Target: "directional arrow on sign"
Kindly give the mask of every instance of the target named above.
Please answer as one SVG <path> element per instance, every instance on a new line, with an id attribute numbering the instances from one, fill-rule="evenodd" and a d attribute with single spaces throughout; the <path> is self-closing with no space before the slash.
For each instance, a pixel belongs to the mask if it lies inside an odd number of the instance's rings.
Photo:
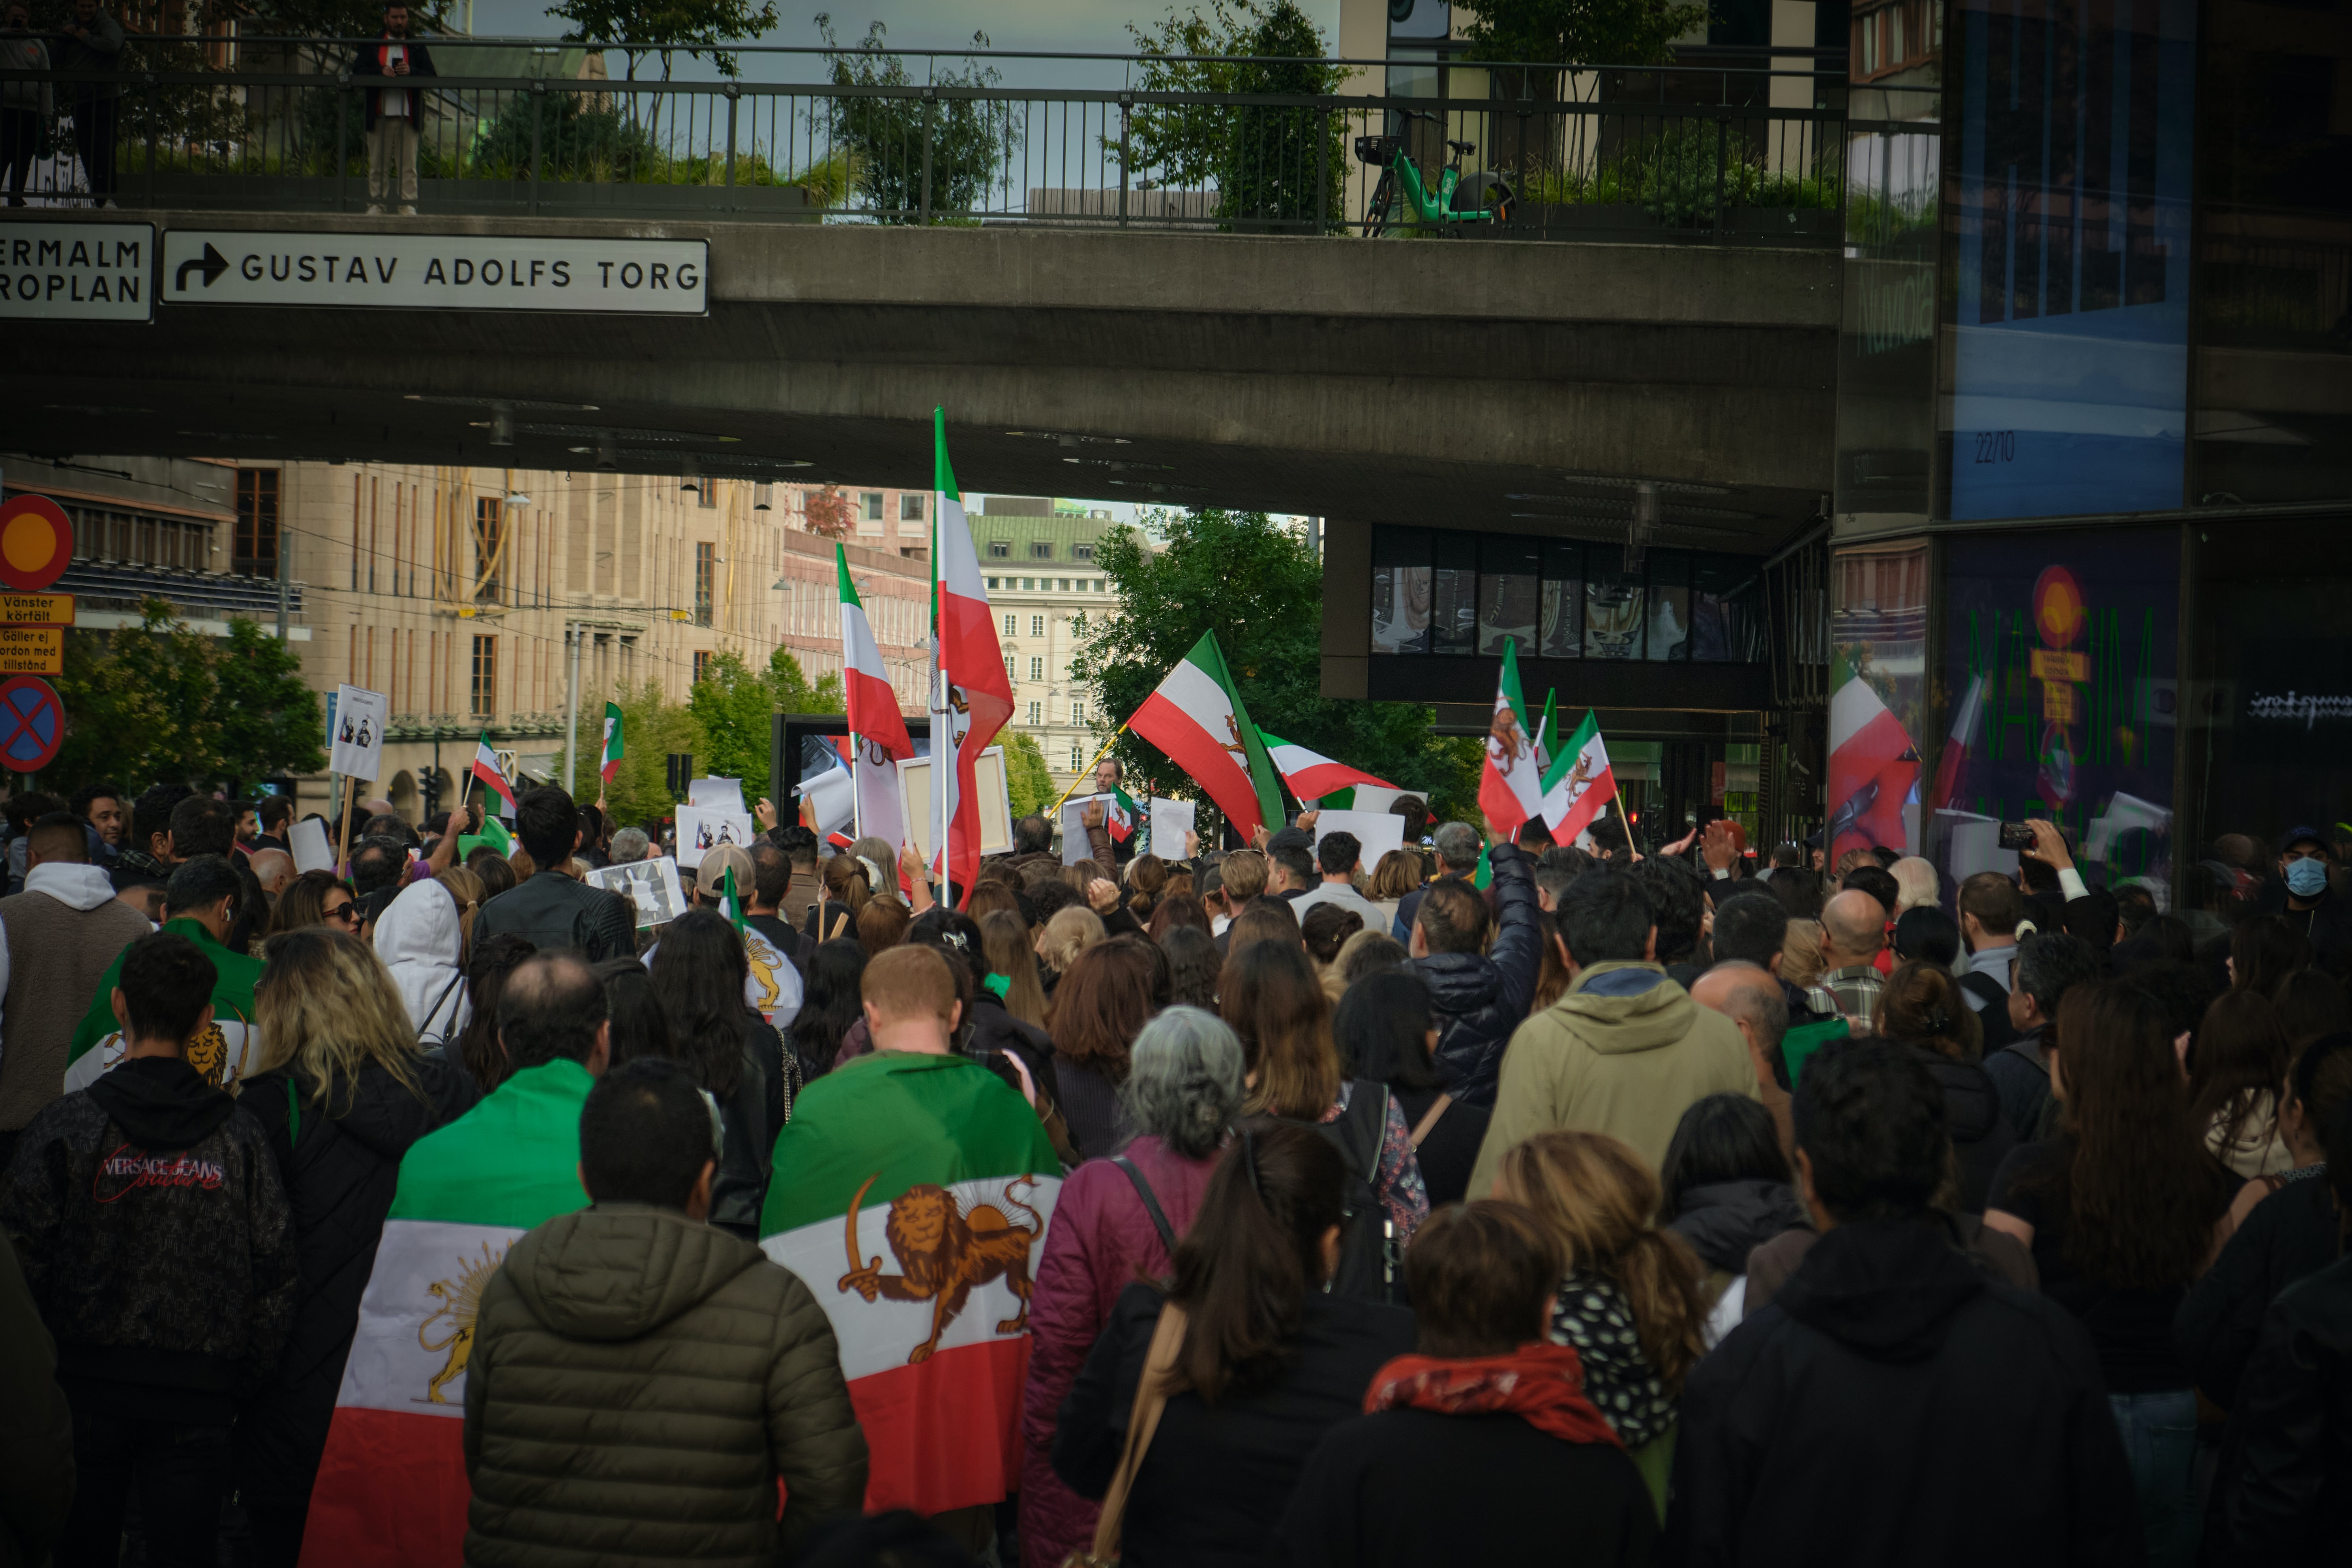
<path id="1" fill-rule="evenodd" d="M 229 262 L 207 241 L 203 258 L 184 261 L 178 268 L 175 277 L 175 291 L 187 291 L 187 278 L 191 270 L 201 270 L 205 287 L 209 289 L 220 275 L 227 269 Z"/>

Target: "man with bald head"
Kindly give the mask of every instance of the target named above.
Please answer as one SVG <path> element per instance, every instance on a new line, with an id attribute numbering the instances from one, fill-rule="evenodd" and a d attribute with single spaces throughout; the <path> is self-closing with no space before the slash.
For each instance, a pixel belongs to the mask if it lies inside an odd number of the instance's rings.
<path id="1" fill-rule="evenodd" d="M 1790 1007 L 1780 982 L 1769 970 L 1753 962 L 1732 960 L 1717 963 L 1695 980 L 1690 992 L 1694 1003 L 1730 1019 L 1740 1031 L 1754 1064 L 1762 1101 L 1771 1114 L 1784 1153 L 1793 1153 L 1792 1100 L 1790 1093 L 1780 1084 L 1780 1044 L 1790 1024 Z"/>
<path id="2" fill-rule="evenodd" d="M 1873 895 L 1854 889 L 1835 894 L 1822 908 L 1824 972 L 1820 984 L 1834 997 L 1855 1034 L 1867 1033 L 1884 981 L 1874 965 L 1885 944 L 1885 907 Z"/>
<path id="3" fill-rule="evenodd" d="M 247 867 L 272 905 L 297 872 L 291 856 L 282 849 L 266 847 L 253 851 L 247 861 Z"/>

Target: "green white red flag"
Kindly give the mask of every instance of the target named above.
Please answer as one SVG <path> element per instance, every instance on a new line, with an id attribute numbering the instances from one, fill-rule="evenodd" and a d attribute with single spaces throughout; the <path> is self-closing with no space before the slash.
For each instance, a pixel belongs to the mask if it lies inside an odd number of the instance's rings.
<path id="1" fill-rule="evenodd" d="M 1506 641 L 1478 797 L 1480 807 L 1492 832 L 1508 837 L 1543 808 L 1542 768 L 1535 754 L 1533 731 L 1528 723 L 1517 660 L 1516 641 Z"/>
<path id="2" fill-rule="evenodd" d="M 1312 801 L 1360 784 L 1384 789 L 1397 788 L 1388 782 L 1271 734 L 1261 732 L 1272 763 L 1292 792 L 1300 801 Z"/>
<path id="3" fill-rule="evenodd" d="M 1586 831 L 1617 793 L 1617 785 L 1597 720 L 1597 711 L 1589 709 L 1584 720 L 1562 743 L 1544 781 L 1543 816 L 1557 842 L 1572 843 Z"/>
<path id="4" fill-rule="evenodd" d="M 898 776 L 898 763 L 915 756 L 914 749 L 874 632 L 846 561 L 845 547 L 836 543 L 837 583 L 843 642 L 845 694 L 854 745 L 848 756 L 854 793 L 854 820 L 860 833 L 897 846 L 908 838 Z"/>
<path id="5" fill-rule="evenodd" d="M 600 765 L 600 779 L 608 785 L 617 773 L 625 755 L 624 716 L 619 704 L 608 700 L 605 704 L 604 728 L 604 743 Z"/>
<path id="6" fill-rule="evenodd" d="M 1131 840 L 1135 835 L 1140 815 L 1140 806 L 1123 788 L 1116 787 L 1106 799 L 1106 826 L 1109 837 L 1116 844 L 1123 844 Z"/>
<path id="7" fill-rule="evenodd" d="M 1059 1162 L 1034 1110 L 987 1068 L 963 1057 L 887 1053 L 858 1057 L 807 1086 L 779 1137 L 761 1224 L 763 1250 L 806 1282 L 832 1321 L 844 1375 L 870 1451 L 867 1511 L 906 1508 L 925 1515 L 1001 1500 L 1016 1488 L 1021 1448 L 1018 1424 L 1029 1351 L 1027 1322 L 1030 1285 L 1061 1184 Z"/>
<path id="8" fill-rule="evenodd" d="M 580 1063 L 560 1059 L 518 1072 L 466 1114 L 413 1145 L 402 1160 L 394 1200 L 377 1247 L 312 1494 L 300 1559 L 302 1568 L 407 1568 L 415 1564 L 455 1565 L 463 1560 L 469 1489 L 462 1447 L 466 1368 L 482 1289 L 515 1239 L 550 1217 L 583 1207 L 589 1202 L 577 1176 L 579 1117 L 593 1079 Z M 299 1114 L 319 1114 L 305 1099 Z"/>
<path id="9" fill-rule="evenodd" d="M 1213 633 L 1207 631 L 1136 712 L 1128 728 L 1161 750 L 1214 800 L 1233 827 L 1245 837 L 1261 826 L 1277 826 L 1284 818 L 1278 776 L 1265 739 L 1251 721 Z"/>
<path id="10" fill-rule="evenodd" d="M 512 787 L 499 765 L 495 750 L 491 747 L 485 730 L 478 741 L 478 749 L 470 767 L 471 776 L 497 797 L 501 803 L 498 815 L 510 818 L 515 815 L 516 802 Z"/>
<path id="11" fill-rule="evenodd" d="M 1013 705 L 1009 679 L 945 441 L 943 409 L 935 408 L 934 619 L 938 669 L 930 692 L 933 775 L 934 807 L 926 837 L 934 841 L 934 865 L 964 894 L 974 885 L 981 858 L 981 822 L 975 780 L 977 759 L 1010 719 Z M 943 845 L 937 844 L 942 805 L 948 821 Z"/>

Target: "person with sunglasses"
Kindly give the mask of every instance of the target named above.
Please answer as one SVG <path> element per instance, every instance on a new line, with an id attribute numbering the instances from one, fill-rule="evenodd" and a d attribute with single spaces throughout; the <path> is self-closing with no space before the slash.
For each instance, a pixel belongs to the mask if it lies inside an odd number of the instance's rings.
<path id="1" fill-rule="evenodd" d="M 268 932 L 268 936 L 322 923 L 350 934 L 357 934 L 360 916 L 356 898 L 347 882 L 327 870 L 311 870 L 296 876 L 280 894 Z"/>

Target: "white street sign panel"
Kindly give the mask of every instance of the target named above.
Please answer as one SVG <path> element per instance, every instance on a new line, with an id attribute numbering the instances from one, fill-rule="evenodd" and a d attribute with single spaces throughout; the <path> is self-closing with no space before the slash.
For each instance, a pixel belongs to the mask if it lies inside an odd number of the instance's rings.
<path id="1" fill-rule="evenodd" d="M 154 226 L 136 223 L 43 223 L 0 220 L 0 318 L 144 321 L 152 319 L 153 302 Z"/>
<path id="2" fill-rule="evenodd" d="M 161 295 L 171 304 L 684 314 L 705 314 L 708 298 L 707 241 L 500 237 L 425 234 L 324 234 L 313 231 L 173 230 L 164 234 Z"/>
<path id="3" fill-rule="evenodd" d="M 371 782 L 378 779 L 389 705 L 386 694 L 342 684 L 338 689 L 330 736 L 331 752 L 331 771 Z"/>

